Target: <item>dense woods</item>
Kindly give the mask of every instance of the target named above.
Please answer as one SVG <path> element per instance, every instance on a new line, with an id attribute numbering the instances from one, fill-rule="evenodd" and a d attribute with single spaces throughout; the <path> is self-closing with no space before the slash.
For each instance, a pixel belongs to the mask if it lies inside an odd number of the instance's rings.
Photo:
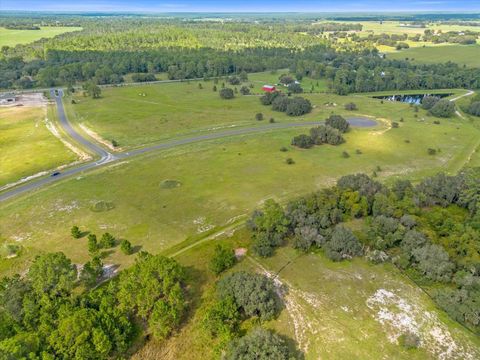
<path id="1" fill-rule="evenodd" d="M 362 255 L 374 263 L 390 261 L 427 290 L 437 304 L 453 318 L 476 332 L 480 334 L 480 314 L 478 304 L 480 293 L 480 181 L 480 168 L 466 170 L 455 176 L 448 176 L 442 173 L 425 179 L 415 186 L 409 180 L 398 180 L 388 187 L 362 174 L 346 176 L 339 179 L 336 186 L 292 201 L 284 208 L 272 200 L 267 201 L 263 209 L 255 211 L 249 221 L 253 243 L 252 249 L 261 257 L 271 256 L 277 247 L 288 243 L 301 251 L 309 251 L 313 249 L 322 249 L 326 256 L 335 261 L 339 261 Z M 363 219 L 362 230 L 351 230 L 348 223 L 355 219 Z"/>

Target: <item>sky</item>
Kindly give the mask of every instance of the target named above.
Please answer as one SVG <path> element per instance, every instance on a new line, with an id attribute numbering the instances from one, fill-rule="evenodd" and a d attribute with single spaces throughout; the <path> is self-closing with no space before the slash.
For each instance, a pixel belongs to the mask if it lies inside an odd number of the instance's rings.
<path id="1" fill-rule="evenodd" d="M 115 11 L 138 12 L 283 12 L 348 12 L 427 11 L 480 11 L 480 0 L 386 0 L 338 0 L 334 1 L 316 0 L 204 0 L 197 1 L 187 0 L 174 1 L 170 0 L 163 1 L 143 0 L 74 0 L 0 0 L 0 10 L 53 11 Z"/>

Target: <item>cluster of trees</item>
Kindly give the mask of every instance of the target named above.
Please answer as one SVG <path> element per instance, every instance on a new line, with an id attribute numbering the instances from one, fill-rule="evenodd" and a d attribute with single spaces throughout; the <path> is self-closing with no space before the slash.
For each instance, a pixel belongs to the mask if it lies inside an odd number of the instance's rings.
<path id="1" fill-rule="evenodd" d="M 136 73 L 132 75 L 132 81 L 135 82 L 148 82 L 155 81 L 157 80 L 155 76 L 155 74 L 147 73 Z"/>
<path id="2" fill-rule="evenodd" d="M 477 39 L 479 38 L 480 32 L 476 32 L 468 30 L 462 31 L 461 33 L 457 31 L 450 31 L 444 33 L 440 31 L 435 32 L 429 29 L 425 29 L 423 37 L 423 41 L 428 41 L 432 42 L 436 44 L 443 43 L 454 43 L 463 45 L 467 45 L 476 44 Z"/>
<path id="3" fill-rule="evenodd" d="M 345 141 L 342 134 L 348 131 L 350 126 L 348 122 L 340 115 L 332 115 L 326 119 L 326 124 L 316 127 L 310 129 L 310 135 L 302 134 L 294 137 L 291 144 L 298 147 L 306 149 L 316 145 L 328 144 L 333 145 L 339 145 Z"/>
<path id="4" fill-rule="evenodd" d="M 242 271 L 237 271 L 224 276 L 216 283 L 216 291 L 211 302 L 203 309 L 202 326 L 212 338 L 216 339 L 218 344 L 217 348 L 219 352 L 226 349 L 223 355 L 224 359 L 251 359 L 256 358 L 263 359 L 272 358 L 282 360 L 295 359 L 297 354 L 287 344 L 286 340 L 272 331 L 257 327 L 242 336 L 241 326 L 244 321 L 251 320 L 261 323 L 276 318 L 279 314 L 283 306 L 276 287 L 272 279 L 264 275 Z"/>
<path id="5" fill-rule="evenodd" d="M 123 356 L 135 340 L 142 332 L 151 334 L 160 340 L 168 336 L 179 326 L 185 312 L 185 274 L 183 268 L 173 260 L 164 257 L 141 253 L 133 267 L 121 272 L 119 276 L 100 287 L 82 292 L 78 291 L 78 269 L 63 253 L 49 253 L 36 257 L 25 276 L 17 275 L 3 278 L 0 283 L 0 357 L 7 359 L 108 359 Z"/>
<path id="6" fill-rule="evenodd" d="M 253 249 L 259 256 L 271 256 L 278 246 L 287 243 L 302 251 L 308 251 L 314 248 L 321 248 L 328 257 L 336 261 L 363 254 L 374 263 L 391 261 L 414 279 L 422 279 L 421 284 L 427 284 L 430 293 L 436 302 L 455 319 L 480 334 L 480 315 L 478 305 L 480 293 L 480 250 L 478 243 L 480 236 L 480 168 L 465 170 L 455 176 L 440 174 L 425 179 L 415 186 L 409 180 L 397 180 L 389 188 L 363 174 L 345 176 L 339 179 L 336 186 L 292 201 L 284 209 L 272 200 L 267 201 L 263 210 L 255 210 L 248 224 L 252 232 Z M 364 218 L 364 229 L 354 233 L 341 223 L 356 218 Z"/>
<path id="7" fill-rule="evenodd" d="M 446 99 L 442 99 L 437 96 L 425 96 L 422 100 L 422 105 L 421 103 L 422 108 L 429 111 L 433 115 L 437 117 L 451 117 L 455 112 L 455 103 Z"/>
<path id="8" fill-rule="evenodd" d="M 290 116 L 300 116 L 308 113 L 312 111 L 312 106 L 309 100 L 301 97 L 295 97 L 291 98 L 280 92 L 276 91 L 275 92 L 267 93 L 260 98 L 260 102 L 264 105 L 271 105 L 274 111 L 284 112 Z"/>
<path id="9" fill-rule="evenodd" d="M 468 105 L 462 108 L 463 110 L 469 114 L 476 116 L 480 116 L 480 94 L 475 94 L 471 99 Z"/>

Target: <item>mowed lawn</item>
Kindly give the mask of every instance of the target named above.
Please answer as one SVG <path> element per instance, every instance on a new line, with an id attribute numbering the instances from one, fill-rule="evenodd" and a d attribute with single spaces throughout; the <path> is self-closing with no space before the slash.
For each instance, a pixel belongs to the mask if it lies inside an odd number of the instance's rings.
<path id="1" fill-rule="evenodd" d="M 407 59 L 413 62 L 422 64 L 429 63 L 444 63 L 450 61 L 458 64 L 462 66 L 464 65 L 470 67 L 480 67 L 480 45 L 446 45 L 448 46 L 425 47 L 413 48 L 397 52 L 387 54 L 387 58 L 392 59 L 403 60 Z"/>
<path id="2" fill-rule="evenodd" d="M 82 27 L 43 27 L 39 30 L 21 30 L 7 29 L 0 26 L 0 47 L 4 46 L 8 46 L 12 47 L 19 44 L 25 44 L 33 42 L 42 38 L 51 38 L 64 33 L 69 32 L 82 30 Z"/>
<path id="3" fill-rule="evenodd" d="M 99 235 L 106 231 L 155 253 L 165 250 L 189 238 L 197 238 L 235 222 L 240 217 L 248 215 L 266 199 L 275 198 L 281 201 L 331 185 L 342 175 L 360 172 L 371 174 L 376 170 L 380 179 L 403 177 L 415 179 L 441 170 L 454 171 L 465 162 L 477 140 L 480 132 L 468 122 L 457 118 L 442 120 L 439 126 L 421 110 L 416 119 L 412 108 L 404 104 L 367 100 L 372 102 L 368 112 L 394 120 L 405 119 L 398 129 L 390 129 L 387 123 L 380 122 L 377 128 L 354 129 L 346 135 L 346 143 L 336 147 L 325 145 L 306 150 L 296 149 L 289 145 L 293 136 L 308 131 L 308 127 L 304 129 L 275 130 L 259 134 L 239 136 L 192 144 L 110 165 L 77 177 L 63 181 L 29 196 L 24 196 L 0 205 L 0 233 L 4 244 L 20 239 L 16 244 L 24 246 L 20 257 L 1 262 L 0 272 L 22 270 L 37 253 L 44 251 L 63 251 L 76 262 L 81 263 L 88 259 L 86 239 L 75 240 L 70 237 L 70 229 L 74 224 Z M 124 257 L 117 248 L 105 261 L 123 265 L 131 263 L 133 257 Z M 427 155 L 427 148 L 439 149 L 436 156 Z M 296 164 L 286 165 L 286 158 L 292 158 Z M 343 101 L 356 100 L 358 97 L 346 97 Z M 342 157 L 343 150 L 350 154 L 349 158 Z M 288 148 L 287 152 L 279 151 L 284 146 Z"/>
<path id="4" fill-rule="evenodd" d="M 42 171 L 53 169 L 60 165 L 66 164 L 75 160 L 75 155 L 57 138 L 49 131 L 45 120 L 46 116 L 46 109 L 43 107 L 0 107 L 0 187 L 6 184 L 14 182 L 24 177 L 30 176 Z"/>
<path id="5" fill-rule="evenodd" d="M 272 111 L 269 107 L 261 105 L 257 95 L 244 96 L 238 93 L 234 99 L 228 100 L 221 99 L 218 92 L 222 88 L 223 79 L 215 85 L 213 81 L 201 82 L 194 81 L 188 82 L 112 88 L 103 89 L 101 99 L 84 98 L 80 93 L 74 96 L 76 104 L 72 104 L 68 97 L 65 101 L 70 119 L 96 132 L 108 141 L 115 140 L 124 148 L 137 147 L 175 137 L 222 130 L 237 126 L 254 126 L 260 124 L 255 118 L 256 113 L 263 113 L 266 123 L 272 117 L 278 122 L 289 122 L 298 121 L 298 118 L 291 118 L 282 113 Z M 271 84 L 278 80 L 280 72 L 276 74 L 264 73 L 251 75 L 249 81 L 242 85 L 253 84 L 252 93 L 262 94 L 261 87 L 265 84 Z M 310 91 L 313 84 L 315 91 L 324 91 L 326 87 L 325 81 L 307 79 L 303 81 L 306 90 Z M 304 117 L 309 120 L 314 120 L 319 113 L 315 112 Z M 240 89 L 241 85 L 233 86 L 226 84 L 227 87 Z M 218 88 L 217 92 L 212 91 L 214 85 Z M 324 96 L 321 101 L 329 101 Z M 201 83 L 202 89 L 198 88 Z"/>

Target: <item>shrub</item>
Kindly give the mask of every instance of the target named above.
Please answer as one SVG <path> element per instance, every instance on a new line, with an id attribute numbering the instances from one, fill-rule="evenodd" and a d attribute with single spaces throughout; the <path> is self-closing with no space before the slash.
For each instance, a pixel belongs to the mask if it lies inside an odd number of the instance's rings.
<path id="1" fill-rule="evenodd" d="M 278 97 L 281 96 L 280 92 L 276 91 L 275 92 L 267 93 L 260 97 L 260 102 L 264 105 L 272 105 L 273 101 Z"/>
<path id="2" fill-rule="evenodd" d="M 316 145 L 327 144 L 334 145 L 338 145 L 344 142 L 344 139 L 340 131 L 327 125 L 325 126 L 322 125 L 317 127 L 310 129 L 310 136 L 312 140 Z"/>
<path id="3" fill-rule="evenodd" d="M 224 88 L 222 89 L 221 89 L 219 94 L 222 99 L 233 99 L 234 97 L 234 93 L 232 89 L 230 88 Z"/>
<path id="4" fill-rule="evenodd" d="M 262 113 L 258 113 L 255 115 L 255 119 L 258 121 L 262 121 L 264 118 Z"/>
<path id="5" fill-rule="evenodd" d="M 346 104 L 345 105 L 345 110 L 352 111 L 354 111 L 358 110 L 357 105 L 355 103 L 351 102 Z"/>
<path id="6" fill-rule="evenodd" d="M 361 255 L 362 252 L 360 243 L 352 231 L 345 227 L 341 225 L 337 225 L 333 231 L 331 236 L 324 246 L 326 255 L 332 260 L 339 261 L 345 259 L 351 258 L 355 256 Z"/>
<path id="7" fill-rule="evenodd" d="M 283 95 L 279 96 L 276 96 L 273 100 L 271 104 L 272 104 L 272 110 L 282 112 L 286 112 L 290 99 L 289 99 Z"/>
<path id="8" fill-rule="evenodd" d="M 232 85 L 238 85 L 242 82 L 241 81 L 237 76 L 231 76 L 228 80 L 228 82 Z"/>
<path id="9" fill-rule="evenodd" d="M 290 165 L 295 164 L 295 161 L 291 158 L 287 158 L 286 161 L 287 164 Z"/>
<path id="10" fill-rule="evenodd" d="M 126 255 L 130 255 L 132 252 L 133 251 L 131 243 L 128 240 L 124 239 L 123 239 L 120 244 L 120 248 L 122 252 Z"/>
<path id="11" fill-rule="evenodd" d="M 348 131 L 350 126 L 349 124 L 342 116 L 338 115 L 331 115 L 328 119 L 327 117 L 325 124 L 340 131 L 340 132 L 344 133 Z"/>
<path id="12" fill-rule="evenodd" d="M 432 155 L 430 156 L 436 155 L 437 151 L 437 150 L 432 148 L 428 148 L 427 151 L 428 155 Z"/>
<path id="13" fill-rule="evenodd" d="M 480 101 L 476 101 L 471 103 L 467 110 L 468 113 L 475 116 L 480 116 Z"/>
<path id="14" fill-rule="evenodd" d="M 423 109 L 428 110 L 429 110 L 435 106 L 440 99 L 439 97 L 435 96 L 425 96 L 422 100 L 421 105 Z"/>
<path id="15" fill-rule="evenodd" d="M 269 120 L 269 123 L 275 123 L 275 120 L 272 116 Z"/>
<path id="16" fill-rule="evenodd" d="M 236 262 L 235 252 L 234 252 L 233 248 L 217 244 L 214 251 L 214 254 L 210 262 L 210 269 L 217 275 L 226 270 L 232 267 Z"/>
<path id="17" fill-rule="evenodd" d="M 288 91 L 295 94 L 303 93 L 303 88 L 299 85 L 301 84 L 293 83 L 289 85 L 288 86 Z"/>
<path id="18" fill-rule="evenodd" d="M 71 229 L 71 234 L 74 239 L 78 239 L 80 238 L 82 234 L 78 226 L 73 226 Z"/>
<path id="19" fill-rule="evenodd" d="M 345 158 L 349 158 L 350 156 L 348 152 L 347 151 L 343 151 L 342 153 L 342 157 Z"/>
<path id="20" fill-rule="evenodd" d="M 299 97 L 295 97 L 297 98 L 289 99 L 285 113 L 289 116 L 300 116 L 308 113 L 312 111 L 312 106 L 309 100 Z"/>
<path id="21" fill-rule="evenodd" d="M 243 95 L 249 95 L 250 93 L 250 88 L 246 86 L 242 86 L 240 89 L 240 93 Z"/>
<path id="22" fill-rule="evenodd" d="M 442 99 L 437 102 L 430 110 L 431 114 L 437 117 L 450 117 L 454 114 L 455 110 L 455 105 L 453 102 L 446 99 Z"/>
<path id="23" fill-rule="evenodd" d="M 311 137 L 307 135 L 303 134 L 300 135 L 296 136 L 292 139 L 292 140 L 291 144 L 300 148 L 307 149 L 307 148 L 311 148 L 314 144 L 314 143 Z"/>
<path id="24" fill-rule="evenodd" d="M 283 152 L 287 152 L 288 150 L 288 148 L 283 146 L 283 147 L 280 148 L 280 151 Z"/>
<path id="25" fill-rule="evenodd" d="M 391 123 L 392 127 L 393 128 L 399 128 L 399 123 L 397 122 L 393 122 Z"/>
<path id="26" fill-rule="evenodd" d="M 316 227 L 310 226 L 304 226 L 295 229 L 295 236 L 293 242 L 293 247 L 297 249 L 301 250 L 305 252 L 309 250 L 313 245 L 320 247 L 325 243 L 325 239 L 318 231 Z"/>
<path id="27" fill-rule="evenodd" d="M 103 234 L 100 241 L 100 245 L 101 247 L 106 249 L 111 248 L 115 246 L 115 237 L 109 233 L 108 232 Z"/>

